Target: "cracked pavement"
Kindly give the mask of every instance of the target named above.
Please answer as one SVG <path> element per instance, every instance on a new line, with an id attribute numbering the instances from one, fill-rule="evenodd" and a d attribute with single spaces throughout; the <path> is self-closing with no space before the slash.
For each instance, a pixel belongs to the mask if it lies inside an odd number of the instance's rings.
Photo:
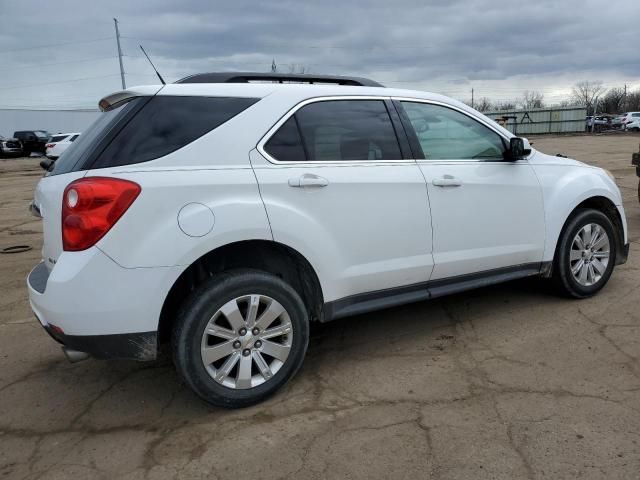
<path id="1" fill-rule="evenodd" d="M 227 411 L 207 406 L 178 381 L 170 362 L 144 363 L 92 360 L 70 365 L 30 313 L 24 281 L 30 268 L 40 260 L 41 224 L 26 211 L 40 173 L 37 158 L 0 161 L 0 247 L 28 243 L 34 250 L 0 257 L 0 479 L 104 478 L 143 479 L 305 478 L 552 479 L 628 479 L 640 476 L 640 294 L 640 207 L 637 196 L 638 180 L 629 162 L 640 141 L 638 135 L 533 137 L 534 147 L 551 154 L 560 152 L 613 171 L 623 192 L 632 245 L 628 264 L 617 268 L 607 287 L 595 298 L 579 301 L 555 297 L 540 280 L 526 280 L 314 326 L 306 362 L 297 377 L 268 402 L 243 410 Z"/>

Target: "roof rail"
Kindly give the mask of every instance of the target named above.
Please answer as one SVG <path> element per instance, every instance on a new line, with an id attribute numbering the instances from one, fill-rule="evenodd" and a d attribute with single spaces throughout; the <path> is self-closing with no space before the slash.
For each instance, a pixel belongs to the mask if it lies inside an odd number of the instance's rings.
<path id="1" fill-rule="evenodd" d="M 379 83 L 369 79 L 358 77 L 306 74 L 290 74 L 270 73 L 248 72 L 214 72 L 208 73 L 195 74 L 181 79 L 174 83 L 243 83 L 258 82 L 262 81 L 266 82 L 289 83 L 310 83 L 333 84 L 355 86 L 384 87 Z"/>

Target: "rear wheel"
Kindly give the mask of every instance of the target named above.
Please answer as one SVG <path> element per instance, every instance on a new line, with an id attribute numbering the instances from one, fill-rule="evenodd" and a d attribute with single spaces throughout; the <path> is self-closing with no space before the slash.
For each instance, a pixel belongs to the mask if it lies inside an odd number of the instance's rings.
<path id="1" fill-rule="evenodd" d="M 184 305 L 179 314 L 172 338 L 174 359 L 179 375 L 205 401 L 218 406 L 235 408 L 255 404 L 270 396 L 294 376 L 302 364 L 308 343 L 309 329 L 307 313 L 303 303 L 296 291 L 278 277 L 258 271 L 240 270 L 221 274 L 212 278 L 193 292 Z"/>
<path id="2" fill-rule="evenodd" d="M 554 260 L 553 277 L 556 286 L 561 293 L 576 298 L 585 298 L 593 295 L 603 288 L 611 276 L 614 266 L 617 251 L 614 227 L 611 221 L 606 215 L 599 211 L 591 209 L 578 210 L 568 222 L 563 231 L 558 243 Z"/>

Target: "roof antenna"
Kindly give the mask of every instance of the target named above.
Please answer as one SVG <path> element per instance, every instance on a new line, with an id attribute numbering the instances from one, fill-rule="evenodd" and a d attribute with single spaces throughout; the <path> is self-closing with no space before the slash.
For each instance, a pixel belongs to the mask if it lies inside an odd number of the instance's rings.
<path id="1" fill-rule="evenodd" d="M 163 85 L 166 85 L 166 83 L 158 71 L 155 67 L 151 60 L 142 46 L 143 45 L 139 45 L 140 48 L 147 59 L 151 65 L 154 70 L 160 81 Z"/>

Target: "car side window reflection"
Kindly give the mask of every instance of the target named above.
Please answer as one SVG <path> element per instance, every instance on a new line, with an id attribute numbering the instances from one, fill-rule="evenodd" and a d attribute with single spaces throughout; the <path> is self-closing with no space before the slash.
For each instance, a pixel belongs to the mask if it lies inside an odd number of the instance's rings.
<path id="1" fill-rule="evenodd" d="M 431 104 L 405 101 L 401 102 L 417 136 L 426 160 L 463 160 L 476 159 L 491 160 L 495 159 L 500 160 L 504 159 L 505 145 L 502 139 L 498 134 L 482 124 L 466 115 L 447 107 Z"/>

